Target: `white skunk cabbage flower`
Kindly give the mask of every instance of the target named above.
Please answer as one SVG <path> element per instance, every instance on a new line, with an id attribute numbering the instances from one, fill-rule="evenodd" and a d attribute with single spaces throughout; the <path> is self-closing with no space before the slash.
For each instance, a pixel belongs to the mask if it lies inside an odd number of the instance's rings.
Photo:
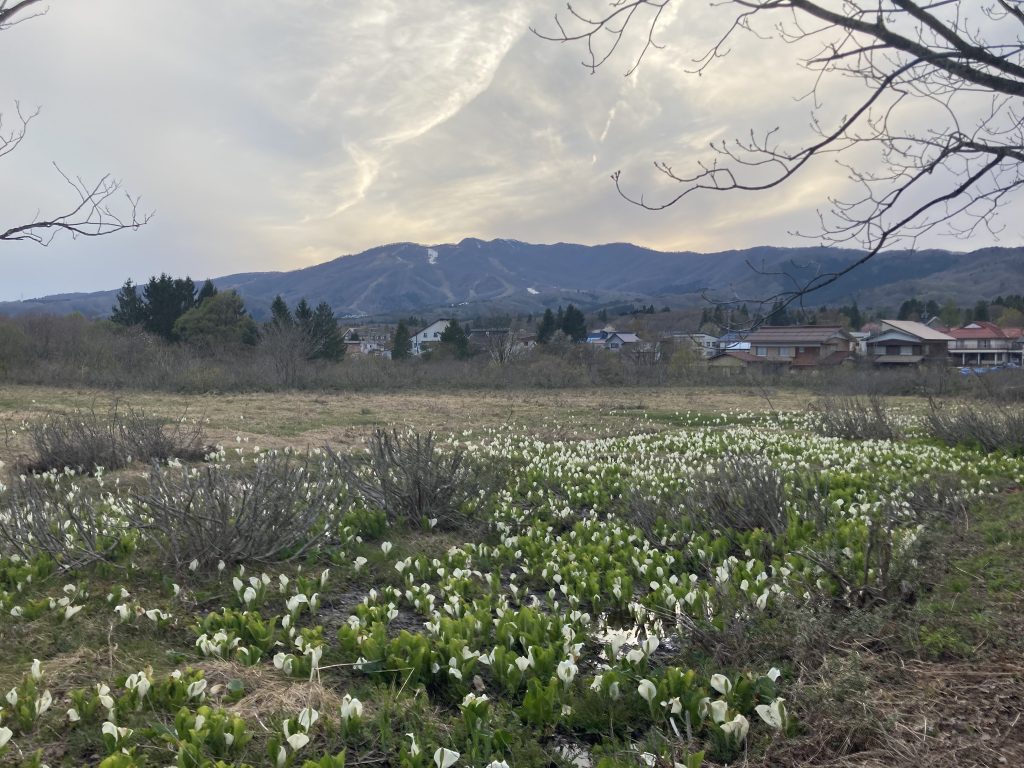
<path id="1" fill-rule="evenodd" d="M 433 760 L 437 768 L 449 768 L 457 762 L 460 756 L 460 752 L 444 748 L 438 748 L 433 755 Z"/>
<path id="2" fill-rule="evenodd" d="M 657 695 L 657 687 L 653 682 L 645 678 L 640 681 L 638 687 L 638 693 L 644 700 L 650 703 Z"/>
<path id="3" fill-rule="evenodd" d="M 737 714 L 731 722 L 724 723 L 720 726 L 725 734 L 729 737 L 733 739 L 738 743 L 742 743 L 746 738 L 749 728 L 749 721 L 741 714 Z"/>
<path id="4" fill-rule="evenodd" d="M 787 716 L 783 698 L 776 698 L 774 701 L 767 705 L 762 704 L 755 707 L 756 712 L 766 724 L 775 730 L 781 730 L 785 728 Z"/>
<path id="5" fill-rule="evenodd" d="M 731 691 L 732 685 L 731 680 L 723 674 L 713 674 L 710 680 L 710 686 L 723 695 L 727 695 Z"/>

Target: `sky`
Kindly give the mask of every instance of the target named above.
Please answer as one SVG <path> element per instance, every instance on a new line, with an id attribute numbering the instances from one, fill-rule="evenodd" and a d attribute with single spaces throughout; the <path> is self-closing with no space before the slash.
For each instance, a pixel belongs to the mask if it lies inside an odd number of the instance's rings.
<path id="1" fill-rule="evenodd" d="M 670 5 L 657 29 L 663 49 L 650 51 L 637 72 L 624 76 L 636 54 L 637 37 L 593 75 L 582 66 L 583 46 L 547 42 L 530 32 L 531 26 L 553 33 L 553 15 L 565 7 L 561 0 L 227 0 L 203 3 L 175 0 L 52 0 L 46 15 L 0 33 L 0 107 L 9 125 L 14 103 L 43 109 L 17 151 L 0 159 L 0 229 L 65 208 L 73 199 L 53 165 L 88 182 L 112 173 L 154 218 L 141 230 L 92 239 L 59 237 L 49 246 L 0 243 L 0 301 L 108 288 L 163 272 L 199 279 L 241 272 L 296 269 L 389 242 L 445 243 L 470 237 L 590 243 L 626 241 L 665 250 L 715 251 L 757 245 L 809 245 L 790 231 L 812 231 L 827 197 L 845 188 L 845 171 L 830 159 L 821 160 L 778 191 L 768 194 L 705 194 L 658 213 L 639 209 L 619 197 L 609 175 L 620 169 L 625 187 L 655 202 L 674 190 L 652 170 L 657 159 L 685 171 L 710 156 L 707 143 L 775 124 L 792 143 L 809 134 L 809 103 L 795 99 L 812 85 L 793 48 L 747 36 L 744 45 L 700 78 L 689 73 L 693 57 L 730 18 L 706 5 Z M 1017 245 L 1020 232 L 1007 231 L 1000 244 Z M 824 108 L 844 106 L 842 90 Z"/>

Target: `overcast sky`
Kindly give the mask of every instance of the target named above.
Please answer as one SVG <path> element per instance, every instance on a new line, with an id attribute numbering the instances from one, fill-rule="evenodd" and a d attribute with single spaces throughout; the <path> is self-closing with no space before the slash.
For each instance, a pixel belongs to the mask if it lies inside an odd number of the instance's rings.
<path id="1" fill-rule="evenodd" d="M 754 41 L 701 79 L 684 73 L 701 40 L 726 20 L 711 10 L 663 20 L 659 37 L 668 47 L 651 53 L 634 76 L 623 76 L 633 57 L 628 49 L 592 76 L 580 64 L 584 49 L 542 41 L 528 31 L 531 24 L 546 29 L 563 0 L 220 0 L 212 3 L 173 0 L 53 0 L 49 13 L 0 34 L 0 110 L 10 113 L 14 102 L 43 109 L 22 146 L 0 161 L 0 228 L 53 212 L 71 200 L 52 164 L 89 181 L 111 172 L 157 216 L 139 232 L 89 240 L 60 237 L 46 250 L 32 244 L 0 244 L 0 300 L 110 288 L 163 271 L 198 279 L 245 271 L 294 269 L 394 241 L 455 242 L 466 236 L 591 243 L 629 241 L 661 249 L 718 250 L 764 244 L 808 244 L 786 232 L 814 228 L 816 208 L 842 187 L 843 172 L 829 161 L 820 162 L 782 190 L 768 195 L 706 195 L 657 214 L 637 209 L 619 198 L 608 176 L 621 168 L 625 185 L 654 199 L 672 190 L 652 174 L 651 161 L 666 160 L 682 171 L 708 155 L 708 140 L 745 134 L 753 126 L 780 125 L 794 139 L 806 134 L 809 104 L 793 100 L 811 84 L 788 47 Z M 1002 244 L 1019 245 L 1019 232 L 1009 231 Z"/>

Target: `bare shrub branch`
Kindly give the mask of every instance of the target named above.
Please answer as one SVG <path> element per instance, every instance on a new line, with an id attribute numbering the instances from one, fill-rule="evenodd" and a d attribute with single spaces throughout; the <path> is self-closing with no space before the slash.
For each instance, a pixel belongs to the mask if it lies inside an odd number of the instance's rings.
<path id="1" fill-rule="evenodd" d="M 438 445 L 433 432 L 422 434 L 414 430 L 404 432 L 376 429 L 368 442 L 368 452 L 364 458 L 356 459 L 329 451 L 331 457 L 351 488 L 358 492 L 367 502 L 384 510 L 392 523 L 402 522 L 416 526 L 429 525 L 431 520 L 441 525 L 451 524 L 463 517 L 460 509 L 465 502 L 477 496 L 480 478 L 476 474 L 464 448 L 454 446 L 444 450 Z"/>
<path id="2" fill-rule="evenodd" d="M 75 487 L 69 487 L 63 476 L 50 474 L 39 477 L 29 476 L 15 480 L 0 497 L 0 552 L 7 556 L 14 554 L 29 562 L 43 552 L 50 556 L 65 569 L 75 569 L 107 558 L 121 546 L 122 536 L 126 531 L 124 524 L 105 502 L 98 502 Z"/>
<path id="3" fill-rule="evenodd" d="M 177 419 L 171 427 L 166 427 L 163 420 L 132 408 L 119 409 L 116 405 L 104 415 L 93 410 L 50 414 L 40 421 L 29 423 L 28 428 L 35 455 L 24 468 L 30 472 L 70 469 L 90 473 L 101 467 L 109 470 L 122 468 L 134 461 L 166 460 L 173 458 L 192 460 L 202 458 L 204 430 L 200 420 Z"/>
<path id="4" fill-rule="evenodd" d="M 1024 409 L 1019 407 L 971 404 L 944 408 L 931 399 L 927 422 L 931 434 L 949 445 L 964 445 L 977 446 L 987 452 L 1003 451 L 1015 455 L 1024 455 Z"/>
<path id="5" fill-rule="evenodd" d="M 147 491 L 133 495 L 132 526 L 152 532 L 150 538 L 161 552 L 163 563 L 180 570 L 194 561 L 205 568 L 222 560 L 227 563 L 283 561 L 304 555 L 325 539 L 345 488 L 324 472 L 320 460 L 311 454 L 299 457 L 287 452 L 272 451 L 235 466 L 217 463 L 198 467 L 153 465 Z"/>
<path id="6" fill-rule="evenodd" d="M 682 506 L 693 519 L 697 530 L 747 531 L 759 528 L 774 535 L 782 534 L 787 527 L 786 510 L 787 493 L 782 473 L 769 462 L 758 457 L 731 455 L 721 456 L 708 475 L 696 476 L 682 498 Z"/>
<path id="7" fill-rule="evenodd" d="M 877 439 L 882 440 L 894 440 L 899 438 L 899 431 L 882 399 L 875 394 L 864 398 L 858 397 L 825 397 L 816 402 L 812 407 L 817 419 L 817 429 L 823 436 L 855 440 Z"/>

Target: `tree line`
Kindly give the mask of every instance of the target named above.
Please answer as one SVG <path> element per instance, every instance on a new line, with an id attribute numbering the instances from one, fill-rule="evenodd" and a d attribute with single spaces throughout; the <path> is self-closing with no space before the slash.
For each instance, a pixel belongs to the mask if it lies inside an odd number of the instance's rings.
<path id="1" fill-rule="evenodd" d="M 198 288 L 190 277 L 175 278 L 163 273 L 158 277 L 154 276 L 141 288 L 128 279 L 118 293 L 110 316 L 114 323 L 129 327 L 138 327 L 169 342 L 180 342 L 212 350 L 226 347 L 253 346 L 269 335 L 290 334 L 292 343 L 305 359 L 336 361 L 344 357 L 345 343 L 332 309 L 325 301 L 312 308 L 303 297 L 292 311 L 279 294 L 271 305 L 271 319 L 260 328 L 249 314 L 240 295 L 235 290 L 219 291 L 209 279 Z"/>

